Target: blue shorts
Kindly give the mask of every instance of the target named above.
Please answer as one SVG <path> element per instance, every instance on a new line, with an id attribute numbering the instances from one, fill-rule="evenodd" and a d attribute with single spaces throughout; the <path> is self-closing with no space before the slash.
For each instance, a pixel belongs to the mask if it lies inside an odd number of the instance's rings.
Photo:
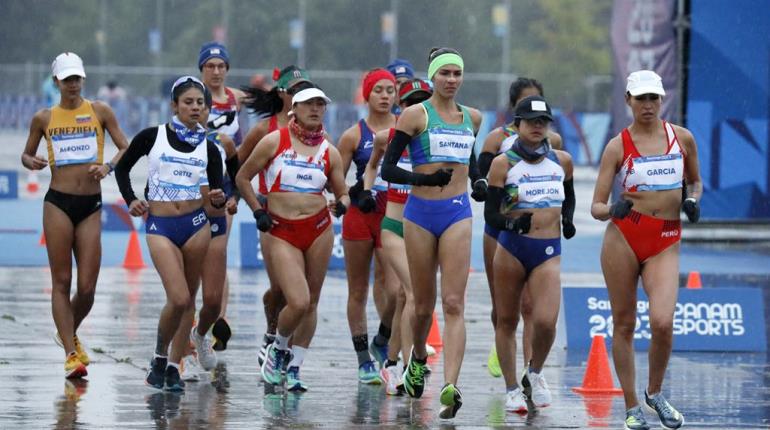
<path id="1" fill-rule="evenodd" d="M 203 209 L 204 208 L 200 208 L 188 214 L 177 216 L 159 216 L 149 215 L 145 224 L 146 234 L 154 234 L 164 236 L 173 242 L 176 246 L 180 248 L 196 233 L 201 229 L 208 226 L 208 219 Z"/>
<path id="2" fill-rule="evenodd" d="M 484 228 L 484 232 L 489 236 L 496 240 L 497 240 L 501 232 L 502 231 L 493 227 L 487 223 L 485 223 Z"/>
<path id="3" fill-rule="evenodd" d="M 472 218 L 472 213 L 468 194 L 464 193 L 448 199 L 433 200 L 423 199 L 410 194 L 406 202 L 404 209 L 404 218 L 416 224 L 432 233 L 437 239 L 450 227 L 454 224 L 467 218 Z"/>
<path id="4" fill-rule="evenodd" d="M 503 247 L 514 257 L 519 260 L 524 267 L 527 275 L 528 275 L 537 267 L 549 259 L 560 255 L 561 251 L 561 238 L 545 239 L 537 239 L 524 236 L 510 231 L 505 230 L 500 232 L 497 241 Z"/>
<path id="5" fill-rule="evenodd" d="M 212 239 L 219 236 L 227 234 L 227 216 L 220 216 L 218 217 L 209 217 L 209 221 L 211 228 L 211 237 Z"/>

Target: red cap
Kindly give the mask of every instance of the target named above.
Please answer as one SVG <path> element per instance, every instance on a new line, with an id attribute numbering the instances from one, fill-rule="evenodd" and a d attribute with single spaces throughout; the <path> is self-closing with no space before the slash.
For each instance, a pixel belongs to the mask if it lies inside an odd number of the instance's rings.
<path id="1" fill-rule="evenodd" d="M 432 95 L 432 89 L 429 84 L 425 81 L 421 79 L 414 79 L 414 80 L 406 82 L 401 85 L 399 89 L 399 102 L 401 102 L 406 98 L 415 92 L 422 91 Z"/>
<path id="2" fill-rule="evenodd" d="M 381 80 L 390 80 L 395 86 L 396 82 L 395 76 L 385 69 L 379 68 L 371 71 L 364 77 L 362 87 L 362 93 L 364 100 L 368 101 L 371 93 L 373 89 L 377 82 Z"/>

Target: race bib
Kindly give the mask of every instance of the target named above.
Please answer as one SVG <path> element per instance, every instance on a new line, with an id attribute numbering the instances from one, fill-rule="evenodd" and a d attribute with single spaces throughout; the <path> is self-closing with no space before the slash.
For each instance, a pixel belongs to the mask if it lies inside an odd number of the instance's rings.
<path id="1" fill-rule="evenodd" d="M 442 127 L 435 127 L 429 130 L 430 154 L 430 158 L 429 162 L 450 162 L 455 163 L 468 164 L 470 156 L 475 140 L 475 136 L 467 130 L 454 129 Z"/>
<path id="2" fill-rule="evenodd" d="M 205 168 L 206 163 L 201 160 L 194 158 L 184 158 L 164 155 L 160 158 L 161 162 L 159 168 L 159 186 L 166 188 L 170 188 L 182 190 L 199 190 L 202 173 Z"/>
<path id="3" fill-rule="evenodd" d="M 644 156 L 633 159 L 633 167 L 628 180 L 627 186 L 638 186 L 637 191 L 648 191 L 667 190 L 681 188 L 683 176 L 683 159 L 681 153 L 653 156 Z"/>
<path id="4" fill-rule="evenodd" d="M 558 175 L 542 175 L 540 176 L 524 176 L 519 179 L 518 184 L 518 201 L 515 208 L 537 208 L 560 207 L 565 197 L 562 176 Z"/>
<path id="5" fill-rule="evenodd" d="M 76 133 L 55 135 L 51 137 L 53 148 L 54 159 L 57 166 L 61 166 L 75 164 L 92 163 L 97 161 L 97 132 L 93 130 Z"/>
<path id="6" fill-rule="evenodd" d="M 287 159 L 283 161 L 283 166 L 281 170 L 281 177 L 280 190 L 292 192 L 315 193 L 321 193 L 326 185 L 327 179 L 324 170 L 323 164 Z"/>

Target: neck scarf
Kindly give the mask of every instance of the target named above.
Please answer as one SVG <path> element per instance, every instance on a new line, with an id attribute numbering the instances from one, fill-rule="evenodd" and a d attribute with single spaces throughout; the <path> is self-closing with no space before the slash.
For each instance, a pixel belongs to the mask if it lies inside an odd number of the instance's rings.
<path id="1" fill-rule="evenodd" d="M 323 126 L 321 126 L 315 131 L 311 131 L 304 128 L 297 122 L 295 117 L 292 117 L 288 124 L 289 129 L 291 133 L 306 145 L 311 146 L 319 146 L 325 139 Z"/>
<path id="2" fill-rule="evenodd" d="M 520 139 L 517 138 L 512 147 L 515 152 L 525 160 L 532 162 L 536 161 L 547 154 L 552 149 L 547 139 L 543 139 L 536 148 L 531 148 L 529 145 L 521 143 Z"/>
<path id="3" fill-rule="evenodd" d="M 175 114 L 172 119 L 172 126 L 177 136 L 180 140 L 189 144 L 195 147 L 204 141 L 207 133 L 205 128 L 197 122 L 195 128 L 196 129 L 188 129 L 179 119 Z"/>

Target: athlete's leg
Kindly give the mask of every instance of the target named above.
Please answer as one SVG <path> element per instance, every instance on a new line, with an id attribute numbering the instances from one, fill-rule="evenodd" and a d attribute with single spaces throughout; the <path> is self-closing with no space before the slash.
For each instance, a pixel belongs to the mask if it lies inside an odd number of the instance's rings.
<path id="1" fill-rule="evenodd" d="M 201 274 L 202 288 L 202 303 L 196 328 L 198 335 L 205 336 L 209 329 L 214 323 L 220 315 L 227 278 L 227 235 L 221 235 L 211 239 L 206 252 Z"/>
<path id="2" fill-rule="evenodd" d="M 371 360 L 368 350 L 368 335 L 366 313 L 366 306 L 368 295 L 370 269 L 374 246 L 373 240 L 351 240 L 343 239 L 343 244 L 345 259 L 345 264 L 348 282 L 348 291 L 347 314 L 350 331 L 358 358 L 358 365 Z"/>
<path id="3" fill-rule="evenodd" d="M 518 386 L 516 370 L 515 352 L 516 348 L 516 330 L 519 320 L 521 290 L 526 278 L 525 270 L 521 263 L 502 246 L 498 246 L 493 261 L 493 269 L 495 273 L 494 299 L 497 312 L 497 324 L 495 328 L 495 338 L 497 354 L 507 389 Z"/>
<path id="4" fill-rule="evenodd" d="M 45 202 L 43 213 L 43 226 L 52 281 L 52 292 L 51 299 L 53 319 L 62 342 L 66 355 L 75 351 L 74 340 L 74 318 L 70 296 L 72 276 L 72 251 L 75 238 L 74 228 L 68 216 L 60 209 L 50 202 Z"/>
<path id="5" fill-rule="evenodd" d="M 399 319 L 400 342 L 400 346 L 403 358 L 405 362 L 409 359 L 409 355 L 412 347 L 412 341 L 413 335 L 411 322 L 414 314 L 414 300 L 409 272 L 409 268 L 407 260 L 404 239 L 396 234 L 388 230 L 383 230 L 382 235 L 383 249 L 390 264 L 399 280 L 404 300 L 403 309 L 399 312 L 397 311 L 394 316 L 394 323 L 392 327 L 392 337 L 397 330 L 395 320 Z"/>
<path id="6" fill-rule="evenodd" d="M 529 286 L 529 282 L 527 282 L 522 291 L 521 300 L 520 304 L 521 308 L 520 313 L 523 324 L 522 343 L 522 349 L 524 364 L 524 369 L 528 366 L 532 358 L 533 350 L 533 345 L 532 345 L 534 333 L 533 323 L 531 323 L 532 313 L 532 300 Z"/>
<path id="7" fill-rule="evenodd" d="M 227 276 L 226 258 L 225 256 L 224 278 L 222 282 L 222 286 L 220 311 L 218 317 L 221 318 L 225 318 L 228 304 L 229 304 L 229 279 Z M 227 228 L 225 236 L 225 255 L 226 251 L 227 243 L 229 240 L 229 236 L 231 232 L 233 220 L 233 215 L 226 213 Z"/>
<path id="8" fill-rule="evenodd" d="M 612 352 L 615 369 L 623 391 L 626 409 L 632 408 L 639 403 L 635 391 L 635 371 L 633 339 L 636 324 L 637 290 L 637 282 L 639 275 L 639 265 L 635 255 L 616 226 L 610 222 L 607 228 L 603 242 L 601 254 L 601 265 L 612 309 L 613 325 L 613 331 Z"/>
<path id="9" fill-rule="evenodd" d="M 496 319 L 496 310 L 494 298 L 494 276 L 493 261 L 497 245 L 497 240 L 487 234 L 483 234 L 483 253 L 485 272 L 488 283 L 492 305 L 492 309 L 490 314 L 493 327 L 495 327 L 497 323 Z"/>
<path id="10" fill-rule="evenodd" d="M 71 300 L 74 333 L 76 332 L 82 321 L 88 314 L 93 306 L 95 291 L 101 263 L 101 209 L 90 215 L 78 224 L 74 231 L 75 238 L 74 243 L 74 253 L 77 266 L 77 290 Z"/>
<path id="11" fill-rule="evenodd" d="M 330 226 L 326 231 L 319 236 L 304 254 L 304 272 L 306 275 L 310 301 L 307 310 L 295 332 L 293 340 L 293 344 L 301 347 L 308 348 L 314 335 L 317 323 L 317 307 L 321 291 L 328 267 L 331 256 L 334 239 L 333 229 Z"/>
<path id="12" fill-rule="evenodd" d="M 434 235 L 411 221 L 404 219 L 404 236 L 406 252 L 414 300 L 414 308 L 413 317 L 410 326 L 412 327 L 414 356 L 421 360 L 427 357 L 425 346 L 432 322 L 432 316 L 435 308 L 436 298 L 436 276 L 438 265 L 438 241 Z"/>
<path id="13" fill-rule="evenodd" d="M 530 339 L 532 343 L 532 357 L 530 366 L 535 372 L 539 373 L 543 366 L 552 346 L 555 336 L 561 296 L 560 271 L 560 257 L 555 257 L 547 260 L 532 270 L 527 280 L 527 285 L 536 286 L 537 292 L 531 295 L 531 312 L 529 323 L 532 327 L 532 335 Z"/>
<path id="14" fill-rule="evenodd" d="M 268 244 L 265 258 L 266 264 L 271 265 L 273 273 L 282 289 L 283 294 L 286 300 L 286 305 L 279 314 L 276 334 L 289 338 L 295 331 L 310 306 L 310 294 L 304 269 L 305 263 L 302 251 L 282 239 L 266 234 L 265 239 Z"/>

